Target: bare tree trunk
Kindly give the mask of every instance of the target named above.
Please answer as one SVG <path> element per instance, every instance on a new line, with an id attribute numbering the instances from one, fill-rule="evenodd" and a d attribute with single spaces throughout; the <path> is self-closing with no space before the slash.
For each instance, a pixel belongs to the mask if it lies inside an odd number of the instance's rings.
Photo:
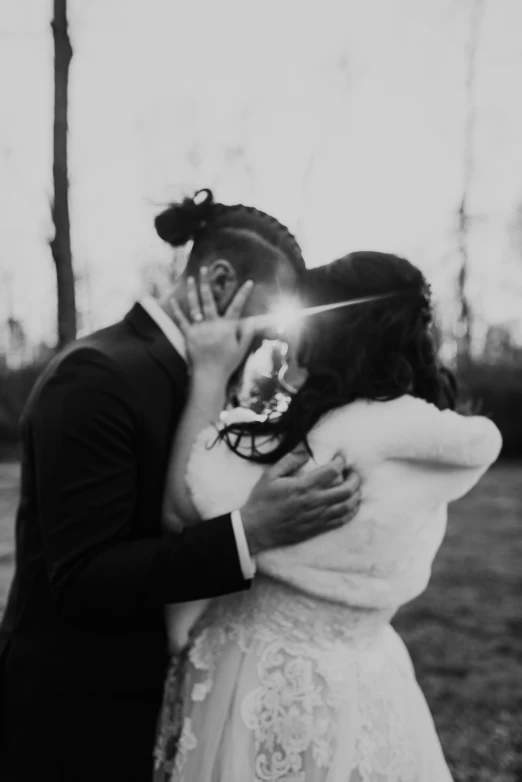
<path id="1" fill-rule="evenodd" d="M 468 287 L 470 260 L 469 253 L 469 228 L 470 224 L 469 199 L 474 170 L 474 146 L 476 123 L 476 69 L 481 27 L 484 14 L 484 0 L 472 0 L 473 6 L 471 11 L 470 30 L 468 49 L 466 88 L 466 113 L 464 133 L 464 163 L 462 195 L 458 211 L 458 239 L 460 259 L 460 266 L 457 278 L 457 295 L 459 307 L 457 330 L 457 362 L 459 367 L 469 365 L 472 355 L 473 313 L 468 294 Z"/>
<path id="2" fill-rule="evenodd" d="M 54 0 L 54 9 L 52 26 L 54 42 L 54 114 L 53 137 L 53 173 L 54 195 L 52 203 L 52 216 L 55 228 L 55 235 L 50 244 L 56 270 L 58 302 L 58 343 L 59 349 L 76 338 L 77 326 L 77 319 L 75 295 L 75 280 L 72 260 L 68 195 L 69 188 L 68 171 L 68 120 L 68 90 L 69 68 L 72 57 L 72 50 L 68 33 L 67 12 L 67 0 Z"/>

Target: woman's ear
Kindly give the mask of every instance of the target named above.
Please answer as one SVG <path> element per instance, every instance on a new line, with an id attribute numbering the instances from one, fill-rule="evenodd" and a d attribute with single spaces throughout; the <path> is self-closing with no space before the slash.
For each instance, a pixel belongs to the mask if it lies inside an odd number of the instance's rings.
<path id="1" fill-rule="evenodd" d="M 232 264 L 228 261 L 224 259 L 218 259 L 211 264 L 208 269 L 208 277 L 218 310 L 220 314 L 224 313 L 231 302 L 237 291 L 239 286 L 237 274 Z"/>

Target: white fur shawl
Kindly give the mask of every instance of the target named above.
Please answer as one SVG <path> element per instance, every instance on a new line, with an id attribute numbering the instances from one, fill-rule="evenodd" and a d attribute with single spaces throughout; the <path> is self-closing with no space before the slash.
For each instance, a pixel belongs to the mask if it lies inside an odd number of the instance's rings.
<path id="1" fill-rule="evenodd" d="M 422 592 L 429 580 L 432 561 L 445 533 L 447 504 L 467 493 L 497 458 L 501 447 L 501 436 L 495 425 L 484 417 L 464 417 L 450 411 L 441 412 L 434 406 L 408 395 L 390 402 L 359 401 L 328 414 L 312 430 L 309 439 L 316 463 L 325 463 L 340 449 L 362 478 L 362 503 L 358 516 L 344 527 L 293 547 L 266 552 L 257 558 L 260 571 L 315 596 L 360 607 L 395 609 Z M 242 507 L 264 468 L 239 458 L 221 442 L 209 447 L 215 440 L 215 431 L 205 430 L 196 443 L 187 470 L 187 478 L 196 506 L 205 519 Z M 305 470 L 315 466 L 311 461 Z"/>

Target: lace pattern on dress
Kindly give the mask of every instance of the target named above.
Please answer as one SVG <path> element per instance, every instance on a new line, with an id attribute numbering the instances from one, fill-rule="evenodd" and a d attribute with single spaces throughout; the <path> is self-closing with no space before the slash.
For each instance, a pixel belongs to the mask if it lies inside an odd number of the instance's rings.
<path id="1" fill-rule="evenodd" d="M 246 696 L 242 705 L 242 718 L 253 734 L 255 745 L 255 782 L 288 782 L 305 782 L 304 757 L 310 751 L 317 768 L 327 768 L 334 754 L 335 747 L 338 698 L 325 677 L 320 671 L 316 660 L 312 659 L 304 653 L 287 647 L 278 640 L 266 645 L 257 665 L 261 685 Z"/>
<path id="2" fill-rule="evenodd" d="M 380 655 L 378 664 L 362 660 L 357 667 L 357 696 L 359 708 L 359 727 L 355 750 L 355 766 L 362 782 L 418 782 L 418 767 L 416 753 L 416 738 L 408 731 L 409 720 L 402 691 L 405 686 L 404 674 Z"/>
<path id="3" fill-rule="evenodd" d="M 261 577 L 249 592 L 218 601 L 204 619 L 190 651 L 192 689 L 190 695 L 192 702 L 203 702 L 212 691 L 219 662 L 226 646 L 233 643 L 246 655 L 255 654 L 259 683 L 243 699 L 241 713 L 244 723 L 252 733 L 255 753 L 255 782 L 305 782 L 305 770 L 312 763 L 326 773 L 339 751 L 339 743 L 348 740 L 342 732 L 343 716 L 349 715 L 353 746 L 350 756 L 357 782 L 416 782 L 414 743 L 407 730 L 407 716 L 400 709 L 404 673 L 387 656 L 382 634 L 389 617 L 381 612 L 356 611 L 341 605 L 324 604 Z M 184 760 L 197 743 L 188 725 L 184 751 L 178 755 L 177 768 L 181 781 Z"/>

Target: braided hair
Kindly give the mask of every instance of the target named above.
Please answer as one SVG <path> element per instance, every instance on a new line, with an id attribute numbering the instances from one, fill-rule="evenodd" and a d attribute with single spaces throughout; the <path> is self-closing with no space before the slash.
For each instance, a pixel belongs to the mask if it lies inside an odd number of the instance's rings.
<path id="1" fill-rule="evenodd" d="M 442 409 L 456 409 L 457 387 L 452 374 L 440 365 L 432 332 L 432 306 L 429 286 L 419 269 L 405 259 L 395 255 L 377 252 L 355 252 L 328 265 L 307 270 L 301 292 L 308 306 L 334 304 L 346 300 L 395 293 L 388 298 L 353 306 L 325 311 L 310 318 L 303 325 L 297 357 L 300 364 L 308 369 L 308 379 L 292 398 L 286 412 L 265 421 L 230 425 L 219 434 L 239 456 L 263 463 L 274 462 L 303 441 L 306 445 L 308 432 L 329 411 L 358 400 L 390 401 L 407 394 L 420 398 Z M 272 439 L 274 448 L 257 451 L 255 438 L 260 435 L 265 442 Z M 251 448 L 245 448 L 245 436 Z"/>
<path id="2" fill-rule="evenodd" d="M 172 246 L 177 247 L 193 242 L 187 266 L 188 271 L 198 266 L 211 251 L 218 254 L 224 252 L 243 261 L 243 277 L 250 276 L 254 265 L 257 279 L 263 274 L 262 261 L 266 259 L 267 251 L 270 255 L 283 254 L 300 277 L 305 272 L 305 265 L 299 245 L 289 230 L 275 218 L 253 207 L 242 205 L 227 205 L 216 203 L 211 190 L 204 189 L 199 191 L 191 198 L 186 198 L 180 203 L 173 203 L 155 219 L 155 227 L 159 237 Z M 267 274 L 272 270 L 266 267 Z"/>

